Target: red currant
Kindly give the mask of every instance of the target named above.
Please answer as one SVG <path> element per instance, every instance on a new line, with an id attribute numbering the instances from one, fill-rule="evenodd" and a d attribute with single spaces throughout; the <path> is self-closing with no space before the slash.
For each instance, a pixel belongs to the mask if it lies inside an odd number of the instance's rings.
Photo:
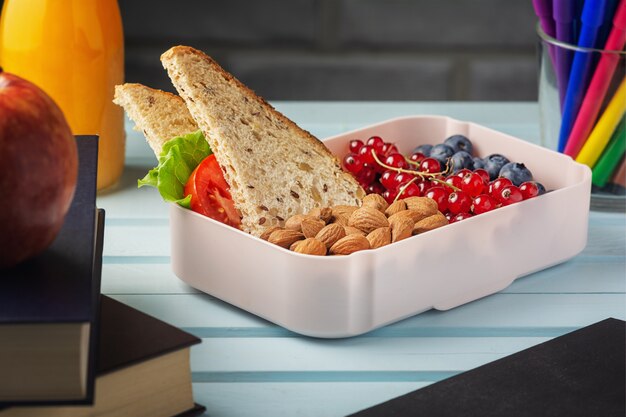
<path id="1" fill-rule="evenodd" d="M 465 167 L 454 174 L 452 174 L 461 178 L 461 179 L 466 175 L 469 173 L 473 172 Z"/>
<path id="2" fill-rule="evenodd" d="M 396 197 L 398 193 L 397 190 L 386 189 L 382 194 L 382 197 L 386 200 L 388 204 L 392 204 Z"/>
<path id="3" fill-rule="evenodd" d="M 349 144 L 349 149 L 351 153 L 358 153 L 359 149 L 365 144 L 360 140 L 356 139 L 357 140 L 351 140 Z"/>
<path id="4" fill-rule="evenodd" d="M 492 210 L 497 208 L 497 202 L 494 198 L 489 195 L 485 194 L 481 194 L 474 198 L 473 203 L 471 207 L 471 211 L 475 214 L 481 214 Z"/>
<path id="5" fill-rule="evenodd" d="M 450 224 L 451 222 L 452 224 L 452 220 L 454 216 L 451 212 L 447 211 L 444 214 L 444 215 Z"/>
<path id="6" fill-rule="evenodd" d="M 427 190 L 424 196 L 432 199 L 437 202 L 439 211 L 444 213 L 447 209 L 448 203 L 448 192 L 444 186 L 434 186 Z"/>
<path id="7" fill-rule="evenodd" d="M 372 154 L 373 147 L 368 145 L 365 145 L 360 148 L 358 152 L 358 155 L 361 160 L 362 163 L 366 163 L 372 165 L 377 164 L 373 155 Z"/>
<path id="8" fill-rule="evenodd" d="M 408 167 L 408 164 L 405 159 L 403 155 L 399 153 L 393 153 L 386 157 L 384 161 L 385 165 L 394 167 L 404 169 Z"/>
<path id="9" fill-rule="evenodd" d="M 449 211 L 455 214 L 464 213 L 469 211 L 471 207 L 472 200 L 470 196 L 466 192 L 462 191 L 453 191 L 448 197 L 448 207 Z"/>
<path id="10" fill-rule="evenodd" d="M 530 182 L 525 182 L 520 185 L 519 188 L 522 194 L 524 200 L 535 197 L 540 193 L 539 187 L 537 186 L 535 182 L 529 181 Z"/>
<path id="11" fill-rule="evenodd" d="M 488 186 L 490 181 L 490 177 L 488 172 L 484 169 L 481 168 L 479 169 L 474 170 L 474 174 L 475 173 L 481 176 L 485 185 Z"/>
<path id="12" fill-rule="evenodd" d="M 455 175 L 448 176 L 445 180 L 446 183 L 451 185 L 459 189 L 461 188 L 462 183 L 462 179 L 459 177 Z"/>
<path id="13" fill-rule="evenodd" d="M 500 192 L 504 187 L 512 185 L 512 181 L 507 178 L 501 177 L 497 178 L 490 183 L 488 187 L 488 193 L 499 201 L 500 197 Z"/>
<path id="14" fill-rule="evenodd" d="M 345 156 L 343 160 L 343 167 L 349 172 L 355 175 L 359 173 L 363 167 L 363 163 L 357 155 L 350 153 Z"/>
<path id="15" fill-rule="evenodd" d="M 420 171 L 430 173 L 434 173 L 439 172 L 441 171 L 441 167 L 439 161 L 433 158 L 426 158 L 421 161 L 420 166 Z"/>
<path id="16" fill-rule="evenodd" d="M 428 190 L 432 187 L 432 185 L 431 181 L 427 180 L 421 180 L 417 182 L 418 187 L 420 191 L 420 196 L 424 196 Z"/>
<path id="17" fill-rule="evenodd" d="M 467 212 L 463 212 L 456 215 L 452 218 L 451 223 L 453 223 L 461 221 L 471 217 L 473 217 L 473 215 L 471 213 Z"/>
<path id="18" fill-rule="evenodd" d="M 519 202 L 523 200 L 523 196 L 519 188 L 513 185 L 510 185 L 503 188 L 500 193 L 500 201 L 503 206 L 505 206 Z"/>
<path id="19" fill-rule="evenodd" d="M 419 196 L 421 195 L 420 192 L 418 185 L 415 182 L 408 184 L 405 186 L 401 186 L 397 192 L 401 193 L 400 197 L 402 198 L 406 198 L 410 197 Z"/>
<path id="20" fill-rule="evenodd" d="M 382 148 L 382 151 L 384 155 L 389 155 L 395 153 L 399 153 L 399 152 L 396 146 L 392 143 L 385 142 Z"/>
<path id="21" fill-rule="evenodd" d="M 367 194 L 382 194 L 385 190 L 384 186 L 378 181 L 374 181 L 365 188 Z"/>
<path id="22" fill-rule="evenodd" d="M 412 154 L 409 159 L 414 162 L 419 163 L 427 157 L 422 153 L 420 152 L 416 152 Z"/>
<path id="23" fill-rule="evenodd" d="M 412 180 L 416 176 L 407 173 L 402 172 L 398 173 L 397 173 L 394 179 L 395 187 L 396 188 L 407 183 Z"/>
<path id="24" fill-rule="evenodd" d="M 372 136 L 367 140 L 366 145 L 371 146 L 375 151 L 377 155 L 384 156 L 383 148 L 384 144 L 384 142 L 382 138 L 378 136 Z"/>
<path id="25" fill-rule="evenodd" d="M 470 172 L 465 175 L 462 179 L 461 190 L 467 192 L 471 197 L 475 197 L 483 192 L 484 185 L 482 177 L 478 174 Z"/>
<path id="26" fill-rule="evenodd" d="M 397 183 L 396 185 L 395 180 L 396 172 L 391 170 L 387 170 L 382 173 L 380 180 L 380 183 L 387 189 L 393 189 L 397 188 Z"/>
<path id="27" fill-rule="evenodd" d="M 364 167 L 359 173 L 356 178 L 360 184 L 363 188 L 367 188 L 375 179 L 376 178 L 376 174 L 375 170 L 370 167 Z"/>

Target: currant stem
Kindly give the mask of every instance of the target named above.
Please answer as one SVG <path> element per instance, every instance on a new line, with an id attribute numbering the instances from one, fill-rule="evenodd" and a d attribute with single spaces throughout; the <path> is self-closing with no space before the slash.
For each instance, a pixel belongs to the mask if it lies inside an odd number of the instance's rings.
<path id="1" fill-rule="evenodd" d="M 413 178 L 405 184 L 400 187 L 400 189 L 393 202 L 396 202 L 404 192 L 406 188 L 417 180 L 417 177 L 415 177 Z"/>
<path id="2" fill-rule="evenodd" d="M 447 175 L 450 165 L 446 162 L 446 170 L 436 173 L 429 173 L 420 171 L 408 170 L 400 168 L 387 165 L 381 161 L 376 154 L 376 153 L 373 149 L 371 152 L 374 159 L 379 165 L 387 169 L 392 170 L 399 173 L 406 173 L 419 176 L 423 181 L 425 176 L 432 177 L 428 179 L 449 187 L 456 191 L 460 191 L 460 189 L 446 182 L 436 178 L 434 178 L 438 175 Z M 408 184 L 412 183 L 418 178 L 416 177 L 403 186 L 403 187 L 394 201 L 397 200 L 398 196 L 401 195 L 404 190 Z M 411 161 L 405 158 L 410 164 L 419 165 L 417 162 Z"/>
<path id="3" fill-rule="evenodd" d="M 418 175 L 423 178 L 423 176 L 435 176 L 443 173 L 442 172 L 434 173 L 430 173 L 418 171 L 404 169 L 402 168 L 394 167 L 387 165 L 381 161 L 376 154 L 374 150 L 372 150 L 372 155 L 376 162 L 381 166 L 387 169 L 392 170 L 399 173 L 407 173 L 413 175 Z"/>

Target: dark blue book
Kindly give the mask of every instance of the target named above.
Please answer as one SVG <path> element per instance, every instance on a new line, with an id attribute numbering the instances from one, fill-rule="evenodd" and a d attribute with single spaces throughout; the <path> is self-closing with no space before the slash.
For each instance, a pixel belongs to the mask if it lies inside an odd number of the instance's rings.
<path id="1" fill-rule="evenodd" d="M 0 405 L 19 404 L 90 404 L 93 400 L 95 369 L 95 352 L 98 318 L 104 222 L 104 211 L 96 209 L 96 179 L 98 140 L 96 136 L 77 136 L 79 167 L 76 191 L 62 228 L 55 240 L 45 252 L 13 268 L 0 270 Z"/>

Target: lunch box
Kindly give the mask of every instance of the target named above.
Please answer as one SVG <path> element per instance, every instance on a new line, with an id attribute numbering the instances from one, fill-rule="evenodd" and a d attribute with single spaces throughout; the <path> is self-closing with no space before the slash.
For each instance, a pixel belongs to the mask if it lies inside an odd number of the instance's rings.
<path id="1" fill-rule="evenodd" d="M 435 144 L 454 134 L 463 134 L 473 142 L 475 155 L 483 157 L 498 152 L 515 162 L 523 162 L 548 191 L 543 195 L 473 217 L 373 250 L 360 251 L 346 256 L 314 256 L 295 253 L 176 205 L 170 206 L 171 260 L 174 273 L 190 286 L 297 333 L 314 337 L 335 338 L 359 335 L 430 309 L 447 310 L 500 291 L 520 277 L 565 261 L 580 253 L 586 245 L 590 200 L 591 170 L 566 156 L 480 125 L 440 116 L 409 116 L 386 121 L 326 139 L 324 143 L 338 157 L 347 154 L 349 140 L 381 136 L 385 141 L 394 143 L 404 155 L 420 144 Z"/>

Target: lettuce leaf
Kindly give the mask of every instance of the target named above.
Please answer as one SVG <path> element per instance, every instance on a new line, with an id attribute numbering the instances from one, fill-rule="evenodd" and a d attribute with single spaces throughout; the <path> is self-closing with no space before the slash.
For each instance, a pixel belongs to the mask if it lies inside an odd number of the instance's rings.
<path id="1" fill-rule="evenodd" d="M 174 138 L 166 142 L 158 159 L 158 166 L 150 170 L 143 179 L 138 180 L 138 187 L 149 186 L 156 187 L 163 199 L 168 202 L 173 202 L 189 209 L 191 195 L 184 196 L 184 187 L 192 172 L 202 160 L 213 153 L 200 130 L 196 132 Z"/>

